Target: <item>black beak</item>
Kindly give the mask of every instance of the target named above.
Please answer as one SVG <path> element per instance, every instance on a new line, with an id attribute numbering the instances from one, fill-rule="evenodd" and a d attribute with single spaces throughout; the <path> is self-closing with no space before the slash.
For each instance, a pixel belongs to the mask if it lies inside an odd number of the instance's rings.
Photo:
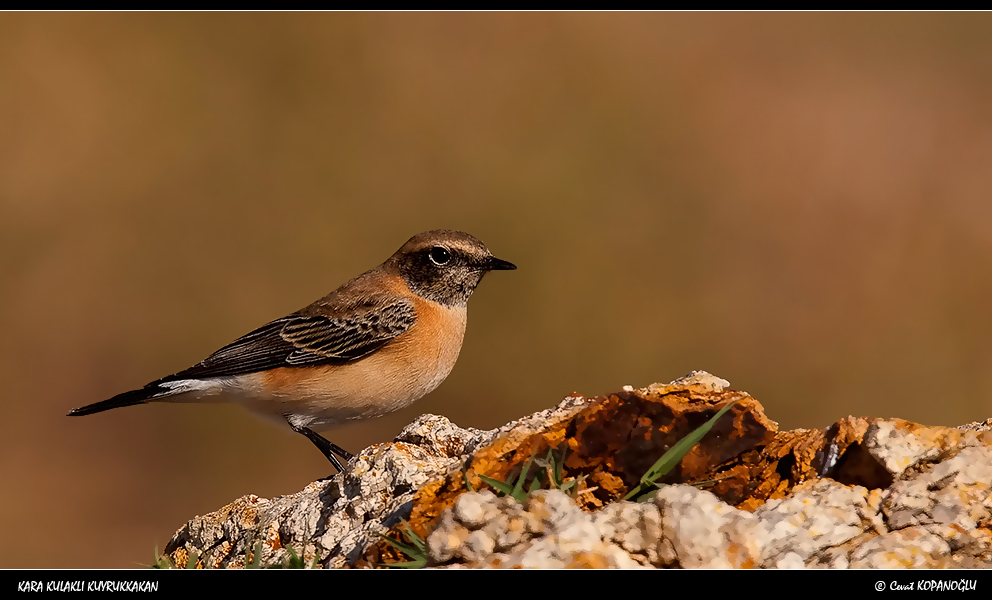
<path id="1" fill-rule="evenodd" d="M 514 264 L 494 257 L 491 257 L 487 266 L 487 270 L 516 270 L 517 268 Z"/>

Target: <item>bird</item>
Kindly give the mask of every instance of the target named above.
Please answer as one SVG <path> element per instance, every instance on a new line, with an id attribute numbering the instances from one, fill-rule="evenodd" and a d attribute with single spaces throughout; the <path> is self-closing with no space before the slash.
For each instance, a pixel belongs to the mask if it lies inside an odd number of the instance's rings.
<path id="1" fill-rule="evenodd" d="M 308 438 L 340 473 L 343 468 L 337 457 L 348 461 L 354 456 L 316 432 L 350 422 L 376 418 L 405 407 L 436 389 L 452 370 L 462 346 L 466 326 L 467 302 L 486 273 L 517 268 L 514 264 L 495 257 L 479 239 L 458 230 L 432 230 L 413 236 L 382 264 L 346 282 L 328 295 L 293 313 L 270 322 L 228 344 L 191 367 L 103 401 L 71 410 L 67 416 L 84 416 L 116 408 L 156 402 L 236 402 L 258 416 L 275 421 Z"/>

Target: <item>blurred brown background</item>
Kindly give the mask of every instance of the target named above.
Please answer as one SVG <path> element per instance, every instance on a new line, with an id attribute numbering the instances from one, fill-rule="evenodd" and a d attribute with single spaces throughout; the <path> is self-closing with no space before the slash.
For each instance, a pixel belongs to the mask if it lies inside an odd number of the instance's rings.
<path id="1" fill-rule="evenodd" d="M 467 336 L 458 367 L 435 393 L 393 417 L 332 432 L 331 440 L 354 451 L 389 438 L 423 411 L 444 414 L 460 425 L 488 428 L 554 404 L 571 391 L 594 395 L 707 370 L 756 396 L 784 428 L 823 427 L 848 414 L 900 417 L 932 424 L 956 425 L 992 416 L 992 316 L 992 14 L 15 14 L 0 14 L 0 374 L 2 378 L 0 567 L 140 567 L 189 519 L 251 492 L 268 497 L 295 492 L 332 469 L 308 441 L 229 406 L 152 405 L 70 420 L 64 413 L 189 366 L 242 333 L 302 306 L 386 258 L 414 233 L 454 227 L 473 233 L 520 270 L 489 275 L 473 299 Z"/>

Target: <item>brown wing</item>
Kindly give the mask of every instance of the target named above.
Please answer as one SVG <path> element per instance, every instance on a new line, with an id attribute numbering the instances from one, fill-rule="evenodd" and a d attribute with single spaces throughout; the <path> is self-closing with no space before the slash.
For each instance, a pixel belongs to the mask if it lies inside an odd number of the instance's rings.
<path id="1" fill-rule="evenodd" d="M 280 367 L 294 367 L 323 364 L 339 364 L 359 359 L 376 350 L 410 328 L 417 319 L 412 300 L 394 298 L 384 301 L 365 301 L 342 312 L 348 316 L 335 317 L 297 313 L 267 324 L 225 346 L 195 366 L 157 381 L 150 385 L 177 380 L 232 376 Z"/>

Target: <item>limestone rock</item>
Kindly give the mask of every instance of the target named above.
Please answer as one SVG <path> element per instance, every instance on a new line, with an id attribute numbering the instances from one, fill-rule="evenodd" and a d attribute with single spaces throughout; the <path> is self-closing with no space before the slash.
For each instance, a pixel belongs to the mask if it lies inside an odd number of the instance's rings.
<path id="1" fill-rule="evenodd" d="M 925 426 L 897 419 L 847 417 L 822 430 L 779 431 L 755 399 L 701 370 L 672 382 L 593 398 L 572 395 L 556 406 L 490 431 L 460 428 L 443 417 L 424 415 L 402 431 L 393 442 L 366 448 L 335 478 L 312 483 L 296 494 L 269 499 L 248 495 L 213 513 L 193 519 L 174 536 L 165 550 L 173 563 L 184 565 L 192 554 L 201 568 L 242 567 L 255 561 L 266 567 L 284 564 L 292 551 L 322 567 L 375 567 L 409 559 L 383 540 L 382 533 L 401 540 L 407 525 L 426 541 L 429 567 L 795 568 L 992 567 L 992 419 L 955 428 Z M 622 500 L 646 471 L 668 449 L 730 403 L 734 405 L 660 483 L 666 483 L 649 503 Z M 524 489 L 558 487 L 531 492 L 523 502 L 490 491 L 482 476 L 501 481 L 522 481 Z"/>

